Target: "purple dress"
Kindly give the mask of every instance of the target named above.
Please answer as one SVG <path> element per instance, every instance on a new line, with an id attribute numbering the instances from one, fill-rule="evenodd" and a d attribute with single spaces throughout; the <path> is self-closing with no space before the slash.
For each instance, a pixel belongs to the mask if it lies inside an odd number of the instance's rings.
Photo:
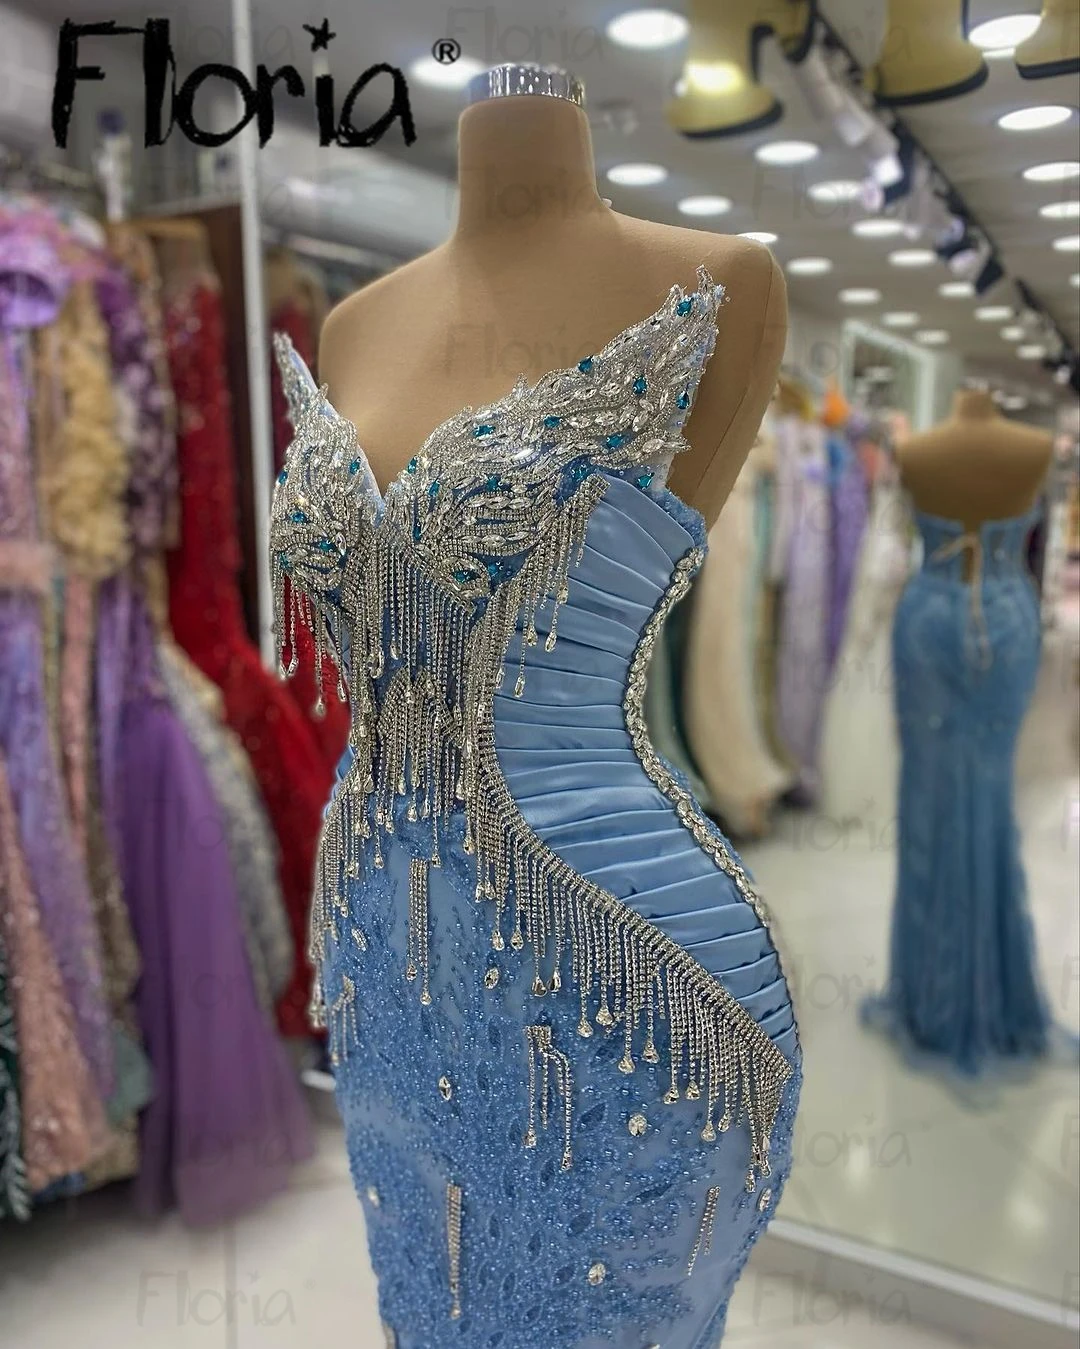
<path id="1" fill-rule="evenodd" d="M 285 1186 L 293 1165 L 312 1153 L 311 1122 L 290 1062 L 258 1000 L 245 940 L 237 878 L 230 849 L 228 824 L 200 754 L 168 696 L 160 671 L 156 638 L 145 600 L 131 578 L 121 574 L 102 584 L 99 599 L 96 688 L 103 812 L 121 867 L 125 893 L 144 969 L 136 994 L 140 1025 L 154 1072 L 155 1094 L 141 1118 L 142 1163 L 134 1188 L 138 1208 L 154 1214 L 176 1205 L 187 1223 L 206 1226 L 229 1220 Z M 132 428 L 128 515 L 136 549 L 153 547 L 165 514 L 160 473 L 168 431 L 154 378 L 146 326 L 126 274 L 112 267 L 98 281 L 97 296 L 108 323 L 113 368 L 129 406 Z"/>
<path id="2" fill-rule="evenodd" d="M 35 502 L 29 426 L 28 330 L 54 321 L 62 302 L 67 279 L 56 253 L 35 230 L 35 217 L 26 215 L 0 235 L 0 751 L 5 761 L 29 875 L 37 899 L 42 925 L 59 967 L 64 993 L 71 1007 L 77 1039 L 101 1098 L 110 1099 L 116 1083 L 111 1018 L 103 981 L 102 956 L 89 885 L 73 835 L 48 719 L 44 682 L 41 596 L 48 590 L 51 574 L 49 554 L 41 539 Z"/>
<path id="3" fill-rule="evenodd" d="M 866 478 L 857 455 L 847 442 L 838 435 L 832 435 L 828 442 L 830 474 L 831 539 L 830 593 L 827 635 L 827 661 L 829 672 L 833 670 L 843 639 L 854 577 L 867 521 L 869 499 Z"/>
<path id="4" fill-rule="evenodd" d="M 800 794 L 809 801 L 816 796 L 818 785 L 818 754 L 823 706 L 829 671 L 828 622 L 830 599 L 831 520 L 826 449 L 822 427 L 788 417 L 777 426 L 777 534 L 774 539 L 773 572 L 782 585 L 777 680 L 777 720 L 779 735 L 798 765 Z"/>

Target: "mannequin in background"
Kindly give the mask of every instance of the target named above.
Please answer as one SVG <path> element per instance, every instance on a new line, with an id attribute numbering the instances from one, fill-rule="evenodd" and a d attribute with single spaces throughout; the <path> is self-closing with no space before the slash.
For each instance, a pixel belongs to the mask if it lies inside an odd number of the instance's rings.
<path id="1" fill-rule="evenodd" d="M 914 497 L 925 557 L 899 601 L 894 628 L 895 703 L 901 747 L 897 884 L 893 918 L 889 981 L 884 996 L 869 1003 L 868 1015 L 906 1045 L 965 1075 L 986 1074 L 1002 1061 L 1037 1057 L 1050 1046 L 1050 1014 L 1039 984 L 1013 800 L 1013 769 L 1017 737 L 1035 687 L 1040 657 L 1040 612 L 1026 561 L 1026 541 L 1036 515 L 1031 509 L 1050 459 L 1051 437 L 1002 419 L 988 394 L 970 389 L 957 394 L 952 413 L 942 424 L 901 444 L 898 454 L 902 478 Z"/>
<path id="2" fill-rule="evenodd" d="M 691 283 L 700 263 L 728 290 L 729 302 L 720 314 L 715 352 L 700 386 L 687 434 L 692 448 L 675 462 L 669 486 L 713 523 L 748 453 L 774 386 L 786 336 L 786 295 L 782 273 L 769 251 L 754 242 L 619 215 L 599 197 L 588 121 L 581 107 L 559 97 L 508 97 L 472 105 L 459 122 L 459 215 L 449 242 L 349 297 L 331 313 L 322 334 L 318 368 L 337 410 L 354 423 L 380 486 L 384 489 L 435 427 L 467 403 L 478 406 L 504 395 L 520 373 L 531 382 L 552 369 L 573 366 L 625 327 L 649 315 L 675 282 Z"/>
<path id="3" fill-rule="evenodd" d="M 1022 515 L 1033 506 L 1051 461 L 1053 442 L 1049 433 L 1005 419 L 987 391 L 972 389 L 957 392 L 951 413 L 942 423 L 899 444 L 897 454 L 903 485 L 908 489 L 918 511 L 961 522 L 967 530 L 977 529 L 984 521 Z"/>

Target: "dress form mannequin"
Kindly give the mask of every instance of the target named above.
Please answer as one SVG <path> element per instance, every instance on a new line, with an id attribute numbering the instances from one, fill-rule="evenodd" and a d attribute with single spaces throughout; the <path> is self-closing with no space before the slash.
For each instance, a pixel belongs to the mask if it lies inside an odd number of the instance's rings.
<path id="1" fill-rule="evenodd" d="M 520 373 L 531 382 L 553 369 L 573 365 L 626 327 L 648 316 L 676 283 L 689 284 L 702 263 L 731 296 L 721 316 L 714 356 L 701 383 L 686 434 L 692 448 L 673 465 L 670 486 L 713 523 L 753 442 L 775 382 L 786 336 L 786 296 L 782 273 L 767 250 L 751 241 L 641 220 L 613 212 L 598 195 L 591 140 L 586 114 L 572 96 L 485 96 L 465 110 L 459 124 L 459 215 L 449 241 L 350 297 L 332 312 L 323 329 L 318 370 L 338 411 L 354 423 L 381 488 L 385 488 L 434 428 L 467 403 L 478 407 L 505 394 Z"/>
<path id="2" fill-rule="evenodd" d="M 976 530 L 985 521 L 1021 515 L 1032 507 L 1051 461 L 1053 441 L 1048 433 L 1004 419 L 988 392 L 970 389 L 957 392 L 950 417 L 928 431 L 909 437 L 898 446 L 897 455 L 902 480 L 919 510 L 943 518 L 959 520 L 967 530 Z"/>

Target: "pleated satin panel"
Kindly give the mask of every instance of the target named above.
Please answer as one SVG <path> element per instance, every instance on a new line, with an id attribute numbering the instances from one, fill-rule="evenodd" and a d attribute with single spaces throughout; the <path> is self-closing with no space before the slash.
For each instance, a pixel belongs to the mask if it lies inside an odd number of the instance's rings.
<path id="1" fill-rule="evenodd" d="M 521 654 L 520 641 L 510 644 L 502 688 L 495 696 L 495 737 L 500 762 L 511 792 L 530 828 L 574 869 L 606 889 L 677 942 L 734 995 L 788 1057 L 794 1057 L 796 1040 L 791 1003 L 770 936 L 733 882 L 700 847 L 640 761 L 627 728 L 624 707 L 629 668 L 644 629 L 669 588 L 678 560 L 699 545 L 695 517 L 667 493 L 649 494 L 625 479 L 613 477 L 590 519 L 582 562 L 571 574 L 568 599 L 558 615 L 558 645 L 549 653 L 542 642 L 548 628 L 537 616 L 538 643 L 525 649 L 526 684 L 521 698 L 513 692 Z"/>

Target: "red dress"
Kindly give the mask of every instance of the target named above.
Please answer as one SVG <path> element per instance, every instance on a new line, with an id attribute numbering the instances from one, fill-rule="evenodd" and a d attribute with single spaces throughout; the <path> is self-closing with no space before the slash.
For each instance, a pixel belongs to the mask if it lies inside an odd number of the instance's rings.
<path id="1" fill-rule="evenodd" d="M 307 921 L 322 812 L 334 777 L 315 741 L 310 725 L 278 678 L 266 670 L 244 627 L 237 577 L 242 562 L 239 542 L 230 394 L 226 383 L 223 322 L 219 292 L 208 278 L 169 298 L 164 312 L 170 371 L 178 412 L 178 450 L 181 519 L 179 545 L 169 556 L 169 614 L 175 637 L 193 660 L 223 691 L 226 721 L 243 740 L 280 845 L 279 871 L 295 945 L 294 974 L 277 1007 L 280 1028 L 285 1035 L 312 1034 L 307 1015 L 312 975 L 307 960 Z"/>
<path id="2" fill-rule="evenodd" d="M 298 663 L 296 674 L 284 685 L 308 720 L 325 763 L 331 771 L 335 769 L 346 747 L 350 722 L 349 706 L 336 695 L 337 672 L 329 655 L 323 655 L 322 687 L 326 690 L 323 713 L 316 711 L 319 698 L 319 670 L 314 641 L 308 629 L 299 623 L 296 634 Z M 286 333 L 309 368 L 314 368 L 315 335 L 310 314 L 297 302 L 289 300 L 278 305 L 270 316 L 270 329 Z M 274 439 L 275 473 L 282 468 L 286 450 L 292 438 L 292 428 L 277 362 L 271 359 L 271 383 Z"/>

